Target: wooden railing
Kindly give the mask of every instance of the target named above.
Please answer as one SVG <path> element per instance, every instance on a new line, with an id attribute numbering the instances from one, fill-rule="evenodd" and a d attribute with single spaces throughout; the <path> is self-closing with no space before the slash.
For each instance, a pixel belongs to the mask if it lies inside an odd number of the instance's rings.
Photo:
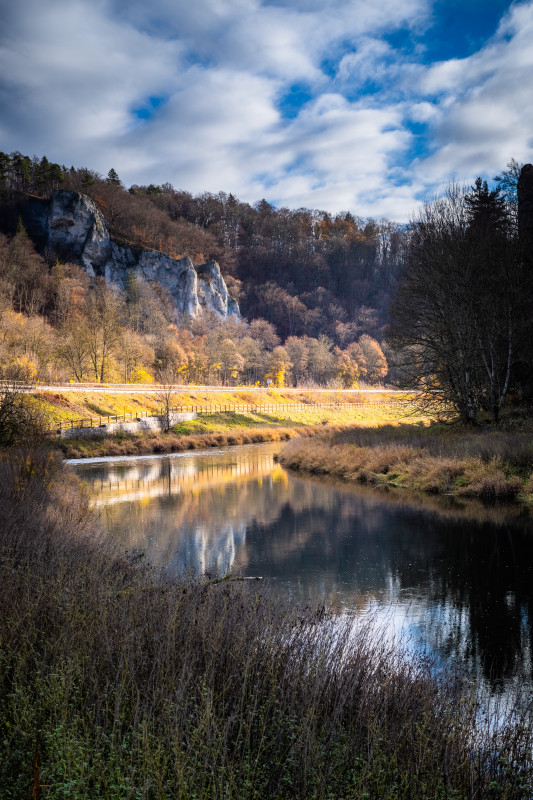
<path id="1" fill-rule="evenodd" d="M 396 400 L 380 402 L 361 402 L 299 403 L 267 404 L 263 405 L 247 404 L 222 404 L 175 406 L 168 410 L 168 414 L 183 413 L 194 413 L 198 415 L 204 415 L 222 413 L 233 413 L 274 414 L 281 411 L 315 409 L 321 408 L 338 409 L 344 408 L 379 407 L 383 408 L 403 404 L 406 400 Z M 166 417 L 167 409 L 162 408 L 154 411 L 132 412 L 119 415 L 103 415 L 98 417 L 84 418 L 60 422 L 60 429 L 87 428 L 99 427 L 116 422 L 133 422 L 142 418 L 153 417 Z"/>

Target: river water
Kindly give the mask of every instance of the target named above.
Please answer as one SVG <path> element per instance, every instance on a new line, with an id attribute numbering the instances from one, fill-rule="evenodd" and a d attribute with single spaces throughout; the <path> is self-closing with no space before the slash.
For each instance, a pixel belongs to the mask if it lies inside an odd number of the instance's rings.
<path id="1" fill-rule="evenodd" d="M 277 592 L 287 592 L 297 601 L 326 602 L 337 609 L 375 615 L 390 630 L 400 634 L 411 646 L 424 648 L 443 662 L 461 663 L 473 676 L 497 692 L 519 680 L 532 687 L 533 523 L 528 513 L 509 508 L 426 498 L 295 476 L 285 471 L 273 460 L 280 444 L 263 444 L 190 454 L 69 462 L 90 488 L 95 506 L 110 534 L 129 550 L 142 551 L 159 568 L 177 574 L 185 572 L 216 575 L 262 576 Z"/>

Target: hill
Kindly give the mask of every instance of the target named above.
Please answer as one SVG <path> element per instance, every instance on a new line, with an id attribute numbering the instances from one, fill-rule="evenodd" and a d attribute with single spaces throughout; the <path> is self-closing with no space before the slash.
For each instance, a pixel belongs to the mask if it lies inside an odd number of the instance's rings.
<path id="1" fill-rule="evenodd" d="M 208 383 L 278 382 L 354 385 L 360 378 L 372 383 L 383 379 L 388 370 L 380 345 L 390 297 L 403 257 L 404 231 L 391 223 L 360 220 L 348 213 L 333 217 L 322 211 L 275 209 L 263 200 L 252 207 L 227 194 L 193 196 L 169 185 L 125 188 L 114 170 L 105 178 L 88 169 L 73 169 L 16 153 L 0 155 L 1 242 L 0 292 L 4 313 L 4 352 L 0 352 L 4 378 L 33 371 L 46 378 L 60 374 L 63 378 L 129 381 L 173 369 L 183 380 Z M 27 339 L 28 329 L 40 328 L 39 345 L 19 342 Z M 175 287 L 189 284 L 189 301 L 180 304 Z"/>

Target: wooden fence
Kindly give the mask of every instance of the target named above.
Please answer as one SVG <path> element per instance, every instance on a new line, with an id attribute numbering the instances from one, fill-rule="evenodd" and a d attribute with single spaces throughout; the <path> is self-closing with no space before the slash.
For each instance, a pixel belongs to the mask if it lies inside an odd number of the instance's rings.
<path id="1" fill-rule="evenodd" d="M 326 408 L 332 409 L 351 408 L 389 407 L 403 404 L 408 401 L 399 399 L 392 401 L 361 402 L 297 403 L 269 404 L 262 405 L 248 404 L 222 404 L 175 406 L 169 409 L 169 414 L 182 413 L 195 413 L 199 415 L 205 415 L 223 413 L 252 413 L 257 415 L 300 410 Z M 120 415 L 113 415 L 64 421 L 60 422 L 60 430 L 77 428 L 98 427 L 115 422 L 133 422 L 145 417 L 166 417 L 167 409 L 162 408 L 154 411 L 133 412 Z"/>

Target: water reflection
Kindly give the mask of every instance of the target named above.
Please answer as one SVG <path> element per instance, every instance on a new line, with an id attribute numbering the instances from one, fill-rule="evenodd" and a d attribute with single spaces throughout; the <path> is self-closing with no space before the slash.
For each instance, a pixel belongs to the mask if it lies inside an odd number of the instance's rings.
<path id="1" fill-rule="evenodd" d="M 404 496 L 294 477 L 273 463 L 278 444 L 235 448 L 203 454 L 81 465 L 75 467 L 90 486 L 105 523 L 126 548 L 143 548 L 155 565 L 175 573 L 185 571 L 263 575 L 299 599 L 323 599 L 360 612 L 382 608 L 391 626 L 400 629 L 444 658 L 460 659 L 469 669 L 495 686 L 508 680 L 518 666 L 531 677 L 531 608 L 533 585 L 533 538 L 530 518 L 501 508 L 492 511 L 473 505 L 465 508 L 451 502 L 427 504 Z"/>

